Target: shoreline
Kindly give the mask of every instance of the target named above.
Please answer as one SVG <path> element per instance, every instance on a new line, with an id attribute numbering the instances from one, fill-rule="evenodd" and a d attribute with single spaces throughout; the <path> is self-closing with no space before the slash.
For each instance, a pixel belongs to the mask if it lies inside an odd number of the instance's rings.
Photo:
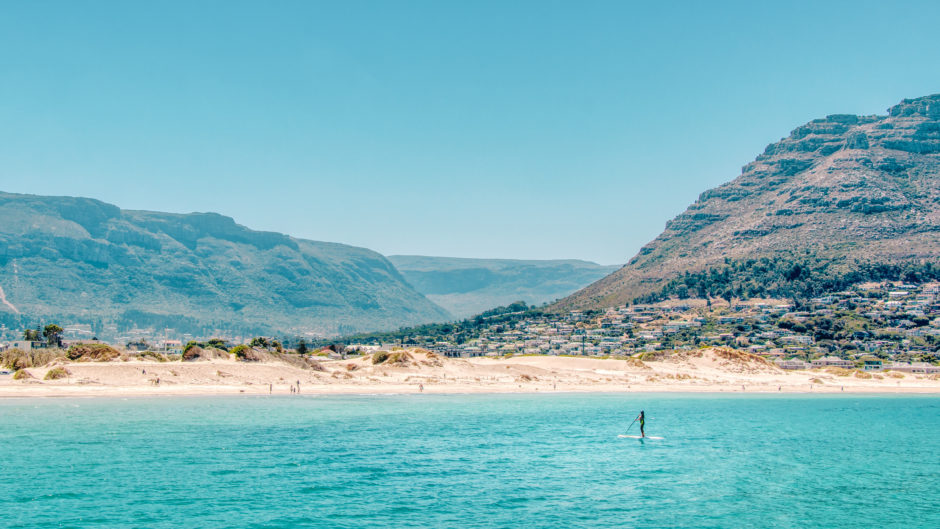
<path id="1" fill-rule="evenodd" d="M 24 399 L 78 399 L 137 398 L 141 399 L 183 397 L 285 397 L 386 396 L 420 395 L 441 396 L 512 395 L 574 395 L 607 394 L 627 395 L 632 394 L 760 396 L 778 395 L 859 396 L 940 396 L 940 390 L 932 388 L 902 388 L 893 392 L 882 388 L 855 388 L 843 391 L 837 389 L 821 391 L 810 390 L 784 389 L 780 391 L 769 390 L 737 391 L 717 389 L 669 388 L 642 388 L 627 390 L 608 388 L 581 390 L 574 389 L 551 391 L 525 390 L 471 390 L 464 388 L 453 388 L 443 391 L 403 391 L 393 388 L 353 388 L 347 389 L 333 388 L 329 391 L 309 392 L 298 394 L 230 391 L 195 391 L 186 389 L 169 391 L 141 392 L 133 388 L 96 388 L 96 391 L 60 392 L 0 392 L 0 402 Z"/>
<path id="2" fill-rule="evenodd" d="M 843 394 L 940 395 L 940 376 L 919 374 L 826 369 L 803 371 L 785 371 L 756 356 L 732 350 L 708 349 L 673 355 L 666 360 L 645 362 L 635 359 L 601 359 L 581 357 L 526 356 L 507 358 L 450 359 L 421 350 L 402 351 L 395 359 L 375 363 L 371 356 L 298 365 L 276 361 L 254 362 L 217 359 L 194 362 L 118 361 L 96 362 L 56 362 L 42 367 L 26 368 L 30 379 L 13 380 L 11 375 L 0 376 L 0 399 L 39 397 L 61 398 L 78 397 L 124 397 L 276 395 L 307 396 L 421 394 L 521 394 L 628 393 L 749 394 Z M 54 368 L 68 372 L 66 379 L 42 380 Z"/>
<path id="3" fill-rule="evenodd" d="M 226 396 L 274 396 L 279 397 L 401 395 L 507 395 L 622 394 L 685 394 L 708 395 L 715 394 L 742 395 L 932 395 L 940 397 L 940 387 L 926 386 L 856 386 L 816 385 L 812 387 L 796 385 L 755 385 L 745 388 L 717 385 L 698 386 L 688 385 L 632 385 L 628 388 L 612 385 L 573 386 L 554 389 L 550 387 L 488 387 L 458 384 L 428 387 L 421 391 L 417 385 L 340 385 L 306 386 L 298 393 L 292 393 L 286 388 L 276 387 L 273 392 L 266 388 L 235 386 L 203 386 L 189 385 L 156 387 L 142 386 L 71 385 L 39 385 L 26 384 L 18 387 L 0 384 L 0 400 L 27 398 L 50 398 L 54 399 L 83 398 L 139 397 L 144 398 Z"/>

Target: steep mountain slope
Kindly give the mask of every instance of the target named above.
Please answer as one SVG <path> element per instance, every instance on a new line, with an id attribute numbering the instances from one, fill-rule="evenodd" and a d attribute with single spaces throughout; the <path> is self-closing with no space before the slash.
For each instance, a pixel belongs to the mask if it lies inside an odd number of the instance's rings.
<path id="1" fill-rule="evenodd" d="M 801 126 L 779 142 L 771 144 L 731 182 L 705 192 L 684 213 L 667 223 L 665 231 L 646 246 L 623 268 L 557 304 L 556 309 L 605 307 L 625 303 L 640 298 L 675 293 L 677 283 L 686 272 L 710 273 L 712 277 L 796 260 L 804 264 L 782 275 L 781 284 L 809 275 L 863 278 L 881 265 L 911 264 L 936 265 L 940 252 L 940 94 L 901 102 L 885 116 L 832 115 Z M 766 290 L 756 280 L 752 282 L 756 291 Z M 741 262 L 763 258 L 762 264 Z M 739 280 L 734 295 L 743 291 Z"/>
<path id="2" fill-rule="evenodd" d="M 0 319 L 10 325 L 27 322 L 33 326 L 39 317 L 47 321 L 95 323 L 99 327 L 112 321 L 120 327 L 171 327 L 184 332 L 209 333 L 217 329 L 246 332 L 311 332 L 327 334 L 357 330 L 395 328 L 404 324 L 446 319 L 451 316 L 414 290 L 384 257 L 368 249 L 297 239 L 278 233 L 252 231 L 235 223 L 233 219 L 212 213 L 175 214 L 123 210 L 97 200 L 67 197 L 47 197 L 0 193 L 0 283 L 8 303 L 0 306 Z"/>
<path id="3" fill-rule="evenodd" d="M 540 304 L 561 298 L 615 271 L 620 266 L 603 266 L 591 262 L 576 260 L 530 260 L 476 259 L 398 255 L 387 257 L 417 290 L 458 317 L 468 317 L 498 306 L 504 306 L 516 301 L 524 301 L 529 304 Z"/>

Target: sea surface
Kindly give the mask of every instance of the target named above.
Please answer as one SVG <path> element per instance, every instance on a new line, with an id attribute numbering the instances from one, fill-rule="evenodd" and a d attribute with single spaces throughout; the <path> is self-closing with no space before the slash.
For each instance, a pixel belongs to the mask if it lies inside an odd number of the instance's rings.
<path id="1" fill-rule="evenodd" d="M 470 395 L 330 396 L 32 399 L 0 400 L 0 528 L 172 528 L 433 527 L 608 528 L 645 527 L 940 528 L 940 398 L 919 396 L 686 395 L 630 394 L 603 395 L 538 394 L 534 395 Z M 661 440 L 618 439 L 641 409 L 647 411 L 647 434 L 665 437 Z"/>

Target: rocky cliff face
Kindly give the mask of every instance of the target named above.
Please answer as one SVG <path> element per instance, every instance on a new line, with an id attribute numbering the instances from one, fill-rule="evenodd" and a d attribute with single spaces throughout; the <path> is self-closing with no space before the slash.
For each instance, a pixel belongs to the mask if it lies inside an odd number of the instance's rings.
<path id="1" fill-rule="evenodd" d="M 414 290 L 383 256 L 363 248 L 297 239 L 278 233 L 253 231 L 235 223 L 233 219 L 213 213 L 175 214 L 123 210 L 96 200 L 67 197 L 45 197 L 0 193 L 0 284 L 10 305 L 0 305 L 0 318 L 14 325 L 22 320 L 33 326 L 38 318 L 61 322 L 115 322 L 123 327 L 167 326 L 211 334 L 215 329 L 256 333 L 268 332 L 289 333 L 315 332 L 325 334 L 358 330 L 389 329 L 403 325 L 448 319 L 450 315 Z"/>
<path id="2" fill-rule="evenodd" d="M 663 233 L 645 247 L 621 269 L 557 304 L 558 309 L 613 306 L 648 294 L 685 271 L 699 271 L 720 262 L 764 256 L 803 254 L 843 262 L 846 267 L 855 261 L 890 263 L 923 260 L 937 260 L 940 255 L 940 94 L 905 101 L 889 109 L 887 116 L 832 115 L 796 128 L 790 136 L 772 144 L 729 183 L 707 191 L 681 215 L 668 222 Z"/>

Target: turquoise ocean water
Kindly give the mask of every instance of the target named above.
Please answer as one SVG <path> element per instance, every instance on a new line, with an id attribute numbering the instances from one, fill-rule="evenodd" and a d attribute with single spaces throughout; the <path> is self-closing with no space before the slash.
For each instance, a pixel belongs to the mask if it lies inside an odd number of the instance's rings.
<path id="1" fill-rule="evenodd" d="M 576 395 L 517 395 L 160 398 L 152 399 L 33 399 L 0 401 L 0 528 L 74 528 L 527 527 L 690 527 L 873 527 L 940 528 L 940 397 L 830 396 Z M 640 409 L 647 411 L 647 434 L 666 437 L 661 442 L 617 439 Z"/>

